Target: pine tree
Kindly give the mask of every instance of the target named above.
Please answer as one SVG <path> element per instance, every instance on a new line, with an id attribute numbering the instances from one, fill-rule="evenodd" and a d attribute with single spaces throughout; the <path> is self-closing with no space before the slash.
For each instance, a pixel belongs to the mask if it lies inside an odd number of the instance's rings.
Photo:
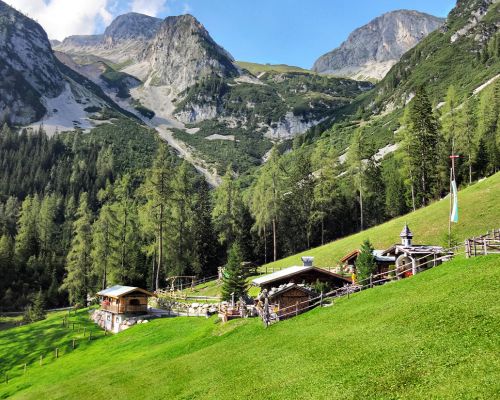
<path id="1" fill-rule="evenodd" d="M 75 304 L 86 305 L 87 297 L 91 292 L 93 286 L 91 281 L 92 261 L 91 253 L 92 243 L 92 217 L 88 205 L 88 198 L 86 193 L 82 193 L 80 196 L 79 206 L 76 214 L 77 218 L 73 225 L 73 237 L 69 251 L 66 260 L 66 269 L 67 275 L 63 282 L 62 288 L 68 291 L 70 304 Z"/>
<path id="2" fill-rule="evenodd" d="M 226 301 L 232 300 L 232 295 L 236 299 L 246 296 L 248 288 L 248 284 L 241 264 L 243 260 L 240 247 L 238 243 L 233 243 L 228 253 L 228 259 L 224 269 L 223 283 L 222 288 L 222 299 Z"/>
<path id="3" fill-rule="evenodd" d="M 437 183 L 438 165 L 439 165 L 438 152 L 439 137 L 437 120 L 432 111 L 432 107 L 424 88 L 420 86 L 408 107 L 408 111 L 405 116 L 405 134 L 402 148 L 406 153 L 406 161 L 411 174 L 412 187 L 414 191 L 414 198 L 416 203 L 422 206 L 426 205 L 429 201 L 438 191 Z"/>
<path id="4" fill-rule="evenodd" d="M 375 258 L 373 254 L 374 249 L 370 241 L 367 238 L 363 243 L 359 254 L 357 258 L 355 263 L 358 280 L 359 282 L 365 279 L 369 278 L 370 275 L 376 272 L 376 265 Z"/>

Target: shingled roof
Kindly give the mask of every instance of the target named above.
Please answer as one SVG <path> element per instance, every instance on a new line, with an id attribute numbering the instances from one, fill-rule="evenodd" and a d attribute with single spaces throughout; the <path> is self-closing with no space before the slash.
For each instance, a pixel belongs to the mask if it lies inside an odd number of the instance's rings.
<path id="1" fill-rule="evenodd" d="M 156 295 L 141 288 L 137 287 L 125 286 L 120 285 L 116 285 L 105 289 L 97 293 L 97 295 L 102 296 L 115 298 L 119 298 L 125 295 L 133 292 L 138 291 L 151 297 Z"/>

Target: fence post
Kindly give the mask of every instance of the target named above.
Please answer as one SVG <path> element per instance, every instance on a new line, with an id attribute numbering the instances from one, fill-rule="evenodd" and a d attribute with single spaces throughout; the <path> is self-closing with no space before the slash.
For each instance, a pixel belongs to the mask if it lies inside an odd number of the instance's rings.
<path id="1" fill-rule="evenodd" d="M 92 339 L 92 331 L 89 331 L 89 336 L 88 340 L 91 341 Z"/>
<path id="2" fill-rule="evenodd" d="M 478 256 L 477 255 L 476 243 L 476 239 L 474 236 L 473 239 L 472 238 L 474 245 L 474 257 Z"/>
<path id="3" fill-rule="evenodd" d="M 468 238 L 464 243 L 465 247 L 466 258 L 470 258 L 469 242 Z"/>
<path id="4" fill-rule="evenodd" d="M 57 347 L 55 350 L 55 358 L 57 359 L 59 355 L 59 350 Z"/>
<path id="5" fill-rule="evenodd" d="M 320 297 L 320 307 L 322 307 L 323 299 L 323 292 L 321 292 Z"/>
<path id="6" fill-rule="evenodd" d="M 484 254 L 485 255 L 487 255 L 487 239 L 485 238 L 483 238 Z"/>
<path id="7" fill-rule="evenodd" d="M 9 380 L 8 375 L 9 374 L 5 373 L 5 381 L 8 385 Z"/>
<path id="8" fill-rule="evenodd" d="M 72 339 L 72 348 L 74 351 L 75 347 L 75 339 Z"/>
<path id="9" fill-rule="evenodd" d="M 298 302 L 296 302 L 296 317 L 298 314 Z"/>
<path id="10" fill-rule="evenodd" d="M 372 287 L 373 289 L 373 275 L 371 272 L 370 277 L 369 283 L 371 289 Z"/>
<path id="11" fill-rule="evenodd" d="M 83 335 L 85 338 L 86 332 L 86 327 L 84 327 L 83 330 Z"/>

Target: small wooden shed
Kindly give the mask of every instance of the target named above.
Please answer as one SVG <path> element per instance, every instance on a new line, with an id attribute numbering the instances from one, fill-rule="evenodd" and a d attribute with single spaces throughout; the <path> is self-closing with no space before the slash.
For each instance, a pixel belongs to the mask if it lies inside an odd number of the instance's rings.
<path id="1" fill-rule="evenodd" d="M 127 316 L 134 315 L 143 315 L 148 313 L 148 298 L 156 295 L 138 287 L 116 285 L 96 293 L 101 299 L 101 310 L 104 314 L 105 319 L 103 328 L 112 331 L 118 332 L 120 325 Z"/>
<path id="2" fill-rule="evenodd" d="M 266 296 L 272 313 L 274 313 L 278 319 L 283 319 L 291 317 L 306 311 L 310 305 L 310 300 L 318 296 L 318 294 L 305 285 L 293 283 L 287 283 L 262 292 L 259 297 L 259 301 L 263 302 Z"/>

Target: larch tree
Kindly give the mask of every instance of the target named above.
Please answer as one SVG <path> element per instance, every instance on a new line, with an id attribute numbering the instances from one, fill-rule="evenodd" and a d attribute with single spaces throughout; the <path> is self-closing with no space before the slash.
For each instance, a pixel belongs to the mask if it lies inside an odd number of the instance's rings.
<path id="1" fill-rule="evenodd" d="M 414 182 L 414 193 L 415 203 L 419 203 L 420 206 L 425 206 L 436 193 L 436 187 L 439 159 L 438 147 L 439 141 L 438 123 L 433 113 L 431 104 L 424 88 L 421 87 L 417 89 L 415 96 L 409 104 L 405 122 L 406 126 L 405 142 L 402 147 L 407 153 L 406 160 L 412 175 L 412 182 Z"/>
<path id="2" fill-rule="evenodd" d="M 87 297 L 92 291 L 91 273 L 92 269 L 92 259 L 91 255 L 92 243 L 92 216 L 88 206 L 87 194 L 83 192 L 80 196 L 79 205 L 76 216 L 77 218 L 73 225 L 73 237 L 69 251 L 66 260 L 66 270 L 67 274 L 62 284 L 62 288 L 68 291 L 70 304 L 75 304 L 86 305 Z"/>
<path id="3" fill-rule="evenodd" d="M 358 198 L 360 217 L 360 230 L 364 230 L 364 213 L 363 198 L 365 190 L 365 177 L 366 165 L 364 161 L 364 153 L 365 155 L 363 129 L 359 128 L 354 132 L 347 154 L 347 163 L 350 176 L 352 177 L 355 189 L 358 194 Z"/>
<path id="4" fill-rule="evenodd" d="M 118 224 L 118 220 L 115 212 L 113 208 L 110 204 L 104 204 L 99 212 L 99 216 L 92 226 L 92 248 L 91 252 L 92 262 L 92 271 L 95 276 L 100 288 L 104 289 L 108 286 L 108 282 L 114 283 L 118 283 L 116 277 L 119 266 L 119 249 L 116 234 Z"/>
<path id="5" fill-rule="evenodd" d="M 150 243 L 145 250 L 149 255 L 155 257 L 157 262 L 155 267 L 156 271 L 153 271 L 155 289 L 158 290 L 160 285 L 160 275 L 165 272 L 165 248 L 166 230 L 168 218 L 168 206 L 171 196 L 171 190 L 170 185 L 174 172 L 175 161 L 169 152 L 166 144 L 160 143 L 153 165 L 147 176 L 146 181 L 140 188 L 140 192 L 146 201 L 139 209 L 139 216 L 141 229 L 144 236 Z"/>
<path id="6" fill-rule="evenodd" d="M 212 212 L 212 218 L 215 229 L 218 233 L 218 237 L 220 244 L 224 245 L 228 248 L 235 242 L 240 235 L 243 206 L 243 202 L 239 184 L 235 178 L 231 164 L 227 169 L 225 175 L 223 176 L 221 185 L 214 191 L 214 204 Z"/>
<path id="7" fill-rule="evenodd" d="M 33 197 L 29 196 L 22 202 L 18 223 L 17 234 L 15 238 L 15 250 L 16 256 L 20 263 L 26 263 L 31 256 L 37 256 L 39 252 L 40 242 L 38 232 L 38 221 L 40 206 L 40 202 L 38 196 L 36 195 Z"/>
<path id="8" fill-rule="evenodd" d="M 466 156 L 467 161 L 466 161 L 468 172 L 468 178 L 469 184 L 472 184 L 473 178 L 473 170 L 474 158 L 477 151 L 476 137 L 477 135 L 477 99 L 473 97 L 466 101 L 459 113 L 459 125 L 457 139 L 457 149 Z"/>

